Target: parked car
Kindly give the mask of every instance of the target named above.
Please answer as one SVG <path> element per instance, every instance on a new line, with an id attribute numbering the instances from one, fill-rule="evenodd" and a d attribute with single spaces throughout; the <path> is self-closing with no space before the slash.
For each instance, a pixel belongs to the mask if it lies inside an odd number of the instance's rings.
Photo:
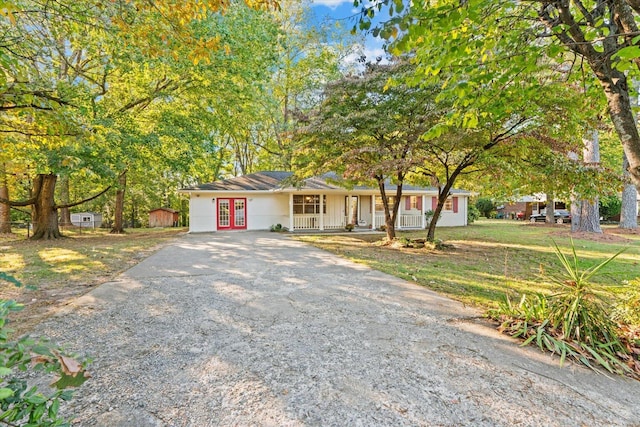
<path id="1" fill-rule="evenodd" d="M 559 224 L 566 223 L 571 223 L 571 217 L 570 212 L 564 209 L 556 209 L 554 212 L 554 219 L 555 223 Z M 529 218 L 531 222 L 546 222 L 546 210 L 542 210 L 539 214 L 532 214 Z"/>

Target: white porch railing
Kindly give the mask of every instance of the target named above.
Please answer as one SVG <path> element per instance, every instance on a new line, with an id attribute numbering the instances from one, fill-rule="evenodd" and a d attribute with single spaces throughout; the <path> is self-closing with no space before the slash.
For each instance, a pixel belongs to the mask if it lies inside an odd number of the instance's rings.
<path id="1" fill-rule="evenodd" d="M 399 224 L 400 228 L 422 228 L 422 217 L 419 215 L 400 215 L 400 219 Z"/>
<path id="2" fill-rule="evenodd" d="M 294 214 L 293 218 L 294 220 L 294 230 L 320 230 L 320 214 Z M 323 219 L 324 224 L 323 225 L 324 229 L 337 229 L 344 228 L 346 224 L 344 217 L 337 217 L 325 215 Z"/>
<path id="3" fill-rule="evenodd" d="M 293 216 L 294 222 L 294 230 L 320 230 L 320 214 L 297 214 Z M 403 229 L 409 229 L 422 228 L 422 217 L 419 215 L 406 215 L 404 214 L 399 216 L 398 220 L 396 222 L 396 227 Z M 345 227 L 347 223 L 347 217 L 331 216 L 325 215 L 323 219 L 323 229 L 341 229 Z M 376 213 L 375 219 L 376 229 L 385 224 L 384 218 L 384 214 L 380 214 Z"/>
<path id="4" fill-rule="evenodd" d="M 319 215 L 315 214 L 299 214 L 293 216 L 294 222 L 294 229 L 298 230 L 319 229 Z"/>
<path id="5" fill-rule="evenodd" d="M 422 215 L 415 215 L 401 214 L 396 221 L 396 227 L 403 229 L 406 228 L 422 228 Z M 376 229 L 385 224 L 385 218 L 383 213 L 376 213 L 375 218 Z"/>

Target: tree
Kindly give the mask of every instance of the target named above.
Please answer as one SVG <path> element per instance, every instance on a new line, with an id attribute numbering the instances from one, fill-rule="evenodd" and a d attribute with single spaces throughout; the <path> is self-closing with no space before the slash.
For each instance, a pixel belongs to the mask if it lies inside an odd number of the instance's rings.
<path id="1" fill-rule="evenodd" d="M 68 5 L 57 1 L 53 8 L 40 7 L 39 3 L 26 0 L 15 5 L 9 19 L 1 20 L 4 41 L 10 48 L 5 58 L 5 79 L 0 92 L 3 102 L 0 131 L 10 135 L 16 141 L 19 158 L 30 160 L 37 174 L 31 197 L 24 201 L 11 203 L 22 206 L 33 205 L 35 227 L 46 227 L 34 233 L 34 238 L 54 238 L 59 236 L 56 209 L 73 206 L 78 203 L 55 203 L 54 198 L 57 175 L 68 176 L 82 169 L 113 183 L 117 175 L 136 159 L 144 138 L 133 139 L 126 133 L 128 125 L 156 103 L 170 104 L 180 109 L 178 94 L 182 91 L 202 91 L 222 83 L 218 75 L 223 74 L 226 83 L 233 82 L 239 85 L 256 77 L 232 72 L 244 68 L 231 58 L 241 57 L 233 41 L 243 39 L 246 46 L 252 46 L 253 57 L 262 58 L 257 40 L 249 37 L 271 31 L 268 25 L 257 25 L 253 32 L 242 31 L 248 28 L 228 27 L 227 18 L 212 12 L 227 5 L 222 2 L 181 2 L 180 6 L 169 2 L 100 2 Z M 246 15 L 236 14 L 236 23 L 253 23 Z M 204 73 L 202 68 L 220 59 Z M 213 91 L 207 101 L 224 90 Z M 211 105 L 206 107 L 210 116 L 214 112 Z M 244 51 L 243 59 L 252 55 Z M 244 67 L 254 72 L 257 67 Z M 176 38 L 167 40 L 167 33 Z"/>
<path id="2" fill-rule="evenodd" d="M 638 193 L 637 189 L 630 181 L 628 169 L 628 160 L 626 159 L 626 155 L 623 155 L 623 167 L 624 175 L 623 180 L 624 188 L 623 186 L 621 206 L 619 227 L 626 229 L 635 229 L 638 225 L 637 221 L 638 213 L 637 199 Z"/>
<path id="3" fill-rule="evenodd" d="M 487 218 L 491 218 L 492 213 L 496 211 L 496 205 L 491 199 L 485 198 L 479 198 L 476 202 L 475 206 L 480 212 L 483 216 Z"/>
<path id="4" fill-rule="evenodd" d="M 360 28 L 369 28 L 372 15 L 386 6 L 394 16 L 379 31 L 380 35 L 389 39 L 397 38 L 396 46 L 399 51 L 413 51 L 419 67 L 419 78 L 426 79 L 427 85 L 442 72 L 449 73 L 453 78 L 445 76 L 452 91 L 461 92 L 456 82 L 464 82 L 466 87 L 481 88 L 489 82 L 524 81 L 532 70 L 543 68 L 559 79 L 570 78 L 583 81 L 588 85 L 592 79 L 597 81 L 608 106 L 608 112 L 629 162 L 630 178 L 640 188 L 640 136 L 634 122 L 630 100 L 629 78 L 637 74 L 640 63 L 640 45 L 638 23 L 640 4 L 634 0 L 602 1 L 537 0 L 528 2 L 500 2 L 444 0 L 412 3 L 410 8 L 404 9 L 400 0 L 384 0 L 370 6 L 363 6 L 360 22 Z M 525 90 L 522 95 L 527 98 L 531 90 Z M 461 97 L 462 104 L 468 100 Z"/>
<path id="5" fill-rule="evenodd" d="M 572 232 L 580 231 L 585 232 L 602 233 L 600 226 L 599 200 L 597 195 L 583 198 L 578 191 L 573 199 L 571 208 L 572 214 L 571 228 Z M 600 161 L 600 153 L 598 135 L 598 130 L 593 130 L 584 137 L 583 160 L 587 168 L 598 168 Z"/>
<path id="6" fill-rule="evenodd" d="M 312 116 L 310 125 L 300 134 L 305 148 L 298 156 L 297 163 L 306 167 L 309 174 L 331 171 L 335 172 L 355 183 L 374 183 L 378 187 L 384 208 L 387 239 L 395 239 L 395 225 L 404 182 L 408 173 L 424 161 L 422 135 L 438 122 L 441 111 L 436 110 L 434 101 L 438 88 L 412 88 L 403 83 L 389 84 L 389 79 L 397 79 L 414 72 L 412 67 L 400 60 L 390 65 L 376 64 L 366 64 L 366 69 L 362 75 L 349 75 L 327 86 L 324 96 L 324 101 L 317 112 Z M 392 204 L 386 187 L 390 183 L 396 185 Z"/>

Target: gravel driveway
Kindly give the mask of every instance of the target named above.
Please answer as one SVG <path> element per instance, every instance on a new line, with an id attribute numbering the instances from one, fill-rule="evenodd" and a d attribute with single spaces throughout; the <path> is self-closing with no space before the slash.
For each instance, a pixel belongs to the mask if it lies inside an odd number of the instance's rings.
<path id="1" fill-rule="evenodd" d="M 103 284 L 39 327 L 39 331 L 70 348 L 95 358 L 90 370 L 94 376 L 82 386 L 62 414 L 76 417 L 78 425 L 127 426 L 559 426 L 640 425 L 640 382 L 606 376 L 572 364 L 559 369 L 556 359 L 532 349 L 524 349 L 483 323 L 478 312 L 410 283 L 350 262 L 277 233 L 244 232 L 184 236 L 118 277 L 116 281 Z"/>

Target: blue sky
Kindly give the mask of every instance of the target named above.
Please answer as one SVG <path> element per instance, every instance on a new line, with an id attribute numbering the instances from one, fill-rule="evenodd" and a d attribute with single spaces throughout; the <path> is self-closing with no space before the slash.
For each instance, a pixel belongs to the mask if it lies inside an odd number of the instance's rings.
<path id="1" fill-rule="evenodd" d="M 350 29 L 353 27 L 356 21 L 349 18 L 355 15 L 359 11 L 353 5 L 353 0 L 348 1 L 340 0 L 311 0 L 311 8 L 319 21 L 326 19 L 339 20 L 345 28 Z M 383 40 L 379 38 L 374 38 L 371 34 L 365 35 L 363 51 L 369 61 L 375 61 L 376 57 L 384 57 Z M 374 23 L 379 21 L 376 16 Z"/>

